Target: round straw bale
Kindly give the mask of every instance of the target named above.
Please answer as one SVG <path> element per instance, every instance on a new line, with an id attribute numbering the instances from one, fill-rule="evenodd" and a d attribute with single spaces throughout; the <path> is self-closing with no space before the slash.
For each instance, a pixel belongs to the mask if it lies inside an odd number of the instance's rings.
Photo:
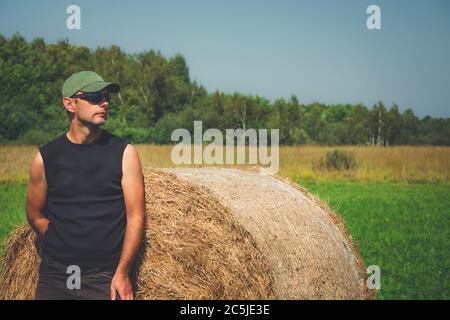
<path id="1" fill-rule="evenodd" d="M 168 170 L 191 183 L 206 188 L 225 206 L 230 210 L 234 217 L 252 236 L 268 262 L 273 280 L 273 290 L 277 299 L 357 299 L 370 298 L 372 294 L 366 287 L 366 272 L 358 251 L 342 222 L 327 205 L 289 179 L 277 176 L 264 175 L 254 171 L 219 168 L 204 168 L 200 169 L 179 168 Z"/>
<path id="2" fill-rule="evenodd" d="M 371 297 L 365 285 L 364 267 L 358 252 L 340 220 L 326 205 L 290 180 L 243 170 L 211 168 L 194 169 L 145 169 L 146 213 L 145 237 L 137 261 L 138 290 L 136 299 L 359 299 Z M 2 272 L 0 276 L 0 299 L 33 299 L 37 281 L 40 258 L 35 233 L 26 225 L 15 230 L 5 244 L 2 260 Z"/>

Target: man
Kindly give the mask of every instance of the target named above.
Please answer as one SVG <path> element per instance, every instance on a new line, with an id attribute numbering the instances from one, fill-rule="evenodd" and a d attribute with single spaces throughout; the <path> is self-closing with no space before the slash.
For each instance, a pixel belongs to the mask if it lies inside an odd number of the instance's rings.
<path id="1" fill-rule="evenodd" d="M 36 299 L 133 299 L 135 294 L 134 262 L 143 236 L 145 208 L 144 183 L 139 156 L 134 146 L 123 139 L 108 132 L 100 127 L 106 123 L 111 93 L 117 93 L 120 89 L 118 84 L 104 81 L 99 75 L 91 71 L 83 71 L 74 74 L 65 81 L 63 87 L 63 104 L 70 118 L 70 131 L 40 147 L 31 164 L 28 188 L 26 210 L 29 223 L 39 236 L 41 261 Z"/>

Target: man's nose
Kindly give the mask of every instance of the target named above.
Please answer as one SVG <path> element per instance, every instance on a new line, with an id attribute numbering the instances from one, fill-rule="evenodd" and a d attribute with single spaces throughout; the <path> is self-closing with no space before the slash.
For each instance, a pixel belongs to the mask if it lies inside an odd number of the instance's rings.
<path id="1" fill-rule="evenodd" d="M 109 106 L 109 102 L 106 100 L 102 100 L 104 101 L 100 103 L 100 107 L 107 109 Z"/>

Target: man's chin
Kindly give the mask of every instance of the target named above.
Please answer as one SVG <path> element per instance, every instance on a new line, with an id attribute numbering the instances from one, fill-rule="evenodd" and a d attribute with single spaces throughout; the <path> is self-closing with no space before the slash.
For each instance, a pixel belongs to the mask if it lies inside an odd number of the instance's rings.
<path id="1" fill-rule="evenodd" d="M 106 120 L 101 121 L 97 120 L 95 121 L 79 121 L 82 123 L 86 126 L 89 127 L 93 128 L 98 127 L 100 127 L 106 124 Z"/>
<path id="2" fill-rule="evenodd" d="M 99 126 L 104 126 L 102 125 L 106 124 L 106 119 L 95 119 L 94 123 L 92 124 Z"/>

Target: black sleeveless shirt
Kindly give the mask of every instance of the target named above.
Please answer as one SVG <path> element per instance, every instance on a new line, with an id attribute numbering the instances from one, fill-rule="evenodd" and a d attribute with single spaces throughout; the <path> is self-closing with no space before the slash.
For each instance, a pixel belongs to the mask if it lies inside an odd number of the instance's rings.
<path id="1" fill-rule="evenodd" d="M 102 133 L 94 142 L 87 144 L 77 144 L 70 141 L 65 134 L 39 147 L 44 162 L 45 174 L 48 186 L 47 201 L 43 211 L 50 221 L 48 228 L 41 240 L 41 254 L 50 256 L 54 260 L 85 267 L 96 267 L 115 268 L 119 260 L 123 244 L 126 225 L 126 216 L 124 198 L 121 184 L 123 152 L 129 142 L 106 131 L 102 129 Z"/>

